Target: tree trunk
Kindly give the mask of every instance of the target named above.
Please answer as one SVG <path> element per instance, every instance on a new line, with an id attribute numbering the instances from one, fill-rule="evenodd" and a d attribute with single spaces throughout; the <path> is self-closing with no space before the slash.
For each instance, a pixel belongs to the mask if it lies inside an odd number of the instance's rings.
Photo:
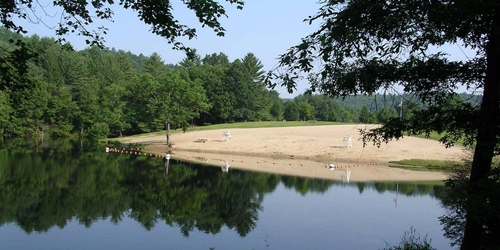
<path id="1" fill-rule="evenodd" d="M 165 122 L 166 134 L 166 136 L 167 146 L 171 147 L 170 136 L 170 124 L 169 122 Z"/>
<path id="2" fill-rule="evenodd" d="M 119 138 L 123 137 L 122 130 L 118 131 L 120 132 L 119 137 Z"/>
<path id="3" fill-rule="evenodd" d="M 482 223 L 479 221 L 482 211 L 479 211 L 477 204 L 473 204 L 478 200 L 473 198 L 481 194 L 483 187 L 478 186 L 478 181 L 488 176 L 491 166 L 497 135 L 497 130 L 499 123 L 500 103 L 500 11 L 498 8 L 493 22 L 491 31 L 486 49 L 487 65 L 483 96 L 480 114 L 478 121 L 478 131 L 470 178 L 470 182 L 471 186 L 467 206 L 467 218 L 464 235 L 461 248 L 462 250 L 475 249 L 481 249 L 481 241 L 484 230 Z"/>

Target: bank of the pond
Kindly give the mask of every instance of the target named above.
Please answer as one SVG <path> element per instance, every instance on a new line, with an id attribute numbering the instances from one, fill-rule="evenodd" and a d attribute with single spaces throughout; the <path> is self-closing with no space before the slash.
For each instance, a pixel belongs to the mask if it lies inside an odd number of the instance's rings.
<path id="1" fill-rule="evenodd" d="M 270 158 L 261 156 L 212 154 L 213 153 L 185 151 L 176 151 L 171 154 L 171 162 L 179 161 L 188 162 L 216 167 L 220 167 L 222 171 L 231 171 L 231 169 L 239 169 L 260 172 L 274 173 L 278 174 L 311 178 L 333 180 L 341 180 L 345 182 L 400 181 L 410 182 L 419 181 L 441 181 L 448 178 L 447 174 L 439 172 L 423 172 L 394 168 L 382 163 L 370 162 L 372 163 L 345 161 L 336 161 L 333 163 L 329 160 L 315 160 L 303 158 Z M 148 147 L 133 148 L 132 154 L 135 155 L 139 153 L 144 157 L 162 157 L 168 149 L 166 146 L 159 145 Z M 126 154 L 130 154 L 130 149 L 125 147 Z M 114 153 L 123 154 L 121 150 L 117 152 L 109 152 Z"/>
<path id="2" fill-rule="evenodd" d="M 325 126 L 313 126 L 269 128 L 230 129 L 231 141 L 222 140 L 224 129 L 191 132 L 185 133 L 176 133 L 172 135 L 173 148 L 166 148 L 164 135 L 152 136 L 137 136 L 129 138 L 124 138 L 123 142 L 144 144 L 156 148 L 158 152 L 164 153 L 170 150 L 181 157 L 194 157 L 199 156 L 216 160 L 210 164 L 218 165 L 220 160 L 231 160 L 232 167 L 317 178 L 338 179 L 340 173 L 336 174 L 334 170 L 325 172 L 325 165 L 333 164 L 337 166 L 356 165 L 356 172 L 363 172 L 350 176 L 357 181 L 392 180 L 442 180 L 447 178 L 446 174 L 434 172 L 430 173 L 391 168 L 387 167 L 389 162 L 407 159 L 422 159 L 446 161 L 458 161 L 465 156 L 460 146 L 447 149 L 437 141 L 414 137 L 408 137 L 376 147 L 370 143 L 364 147 L 359 134 L 359 130 L 373 128 L 373 126 L 361 125 L 329 125 Z M 347 135 L 351 136 L 352 148 L 342 148 L 343 138 Z M 371 169 L 367 164 L 376 163 L 381 167 Z M 199 138 L 209 138 L 207 142 L 197 142 Z"/>
<path id="3" fill-rule="evenodd" d="M 258 156 L 228 155 L 197 152 L 180 151 L 173 152 L 174 159 L 199 163 L 203 163 L 215 166 L 222 167 L 228 165 L 231 172 L 231 168 L 296 176 L 314 178 L 360 182 L 383 181 L 440 181 L 448 178 L 447 174 L 439 172 L 419 172 L 402 169 L 394 169 L 383 163 L 373 163 L 358 162 L 319 160 L 296 159 L 276 158 L 270 158 Z M 330 164 L 335 164 L 334 169 L 330 168 Z"/>

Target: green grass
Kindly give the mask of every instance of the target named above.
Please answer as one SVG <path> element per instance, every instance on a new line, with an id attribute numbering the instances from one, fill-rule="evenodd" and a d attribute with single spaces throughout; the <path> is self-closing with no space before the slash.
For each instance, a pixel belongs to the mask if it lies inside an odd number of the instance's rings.
<path id="1" fill-rule="evenodd" d="M 231 123 L 219 124 L 208 126 L 198 126 L 187 129 L 190 131 L 200 131 L 207 130 L 222 129 L 245 128 L 258 128 L 279 127 L 284 127 L 305 126 L 309 126 L 332 125 L 340 125 L 346 123 L 334 122 L 327 122 L 323 121 L 311 122 L 289 121 L 285 122 L 281 121 L 266 121 L 264 122 L 251 122 Z"/>
<path id="2" fill-rule="evenodd" d="M 422 159 L 405 159 L 407 160 L 393 161 L 388 162 L 390 163 L 408 166 L 418 166 L 425 167 L 429 169 L 450 169 L 457 165 L 462 165 L 462 162 L 452 161 L 428 160 Z"/>
<path id="3" fill-rule="evenodd" d="M 261 128 L 284 127 L 307 126 L 335 125 L 343 125 L 347 123 L 333 122 L 327 122 L 323 121 L 311 122 L 289 121 L 285 122 L 281 121 L 266 121 L 264 122 L 249 122 L 231 123 L 219 124 L 207 126 L 198 126 L 189 128 L 187 132 L 196 131 L 216 130 L 223 129 L 251 128 Z M 166 135 L 164 130 L 162 131 L 154 132 L 135 135 L 129 136 L 123 139 L 115 139 L 121 141 L 126 141 L 129 139 L 137 138 L 137 137 Z M 182 129 L 177 129 L 175 130 L 171 130 L 171 134 L 183 132 Z"/>
<path id="4" fill-rule="evenodd" d="M 407 170 L 413 171 L 424 172 L 447 172 L 451 171 L 451 169 L 435 168 L 424 167 L 416 166 L 403 166 L 397 165 L 399 166 L 390 166 L 391 168 L 395 168 Z"/>
<path id="5" fill-rule="evenodd" d="M 435 132 L 431 132 L 433 133 L 430 133 L 429 137 L 425 137 L 427 136 L 425 134 L 417 135 L 416 136 L 416 137 L 429 139 L 438 141 L 445 135 L 441 134 L 441 135 Z M 454 144 L 459 145 L 463 145 L 463 138 L 461 138 Z"/>

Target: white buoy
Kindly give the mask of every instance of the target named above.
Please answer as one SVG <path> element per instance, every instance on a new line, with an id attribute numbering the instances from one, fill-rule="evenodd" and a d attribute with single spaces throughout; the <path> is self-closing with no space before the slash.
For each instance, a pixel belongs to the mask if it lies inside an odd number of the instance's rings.
<path id="1" fill-rule="evenodd" d="M 165 157 L 168 161 L 170 158 L 170 154 L 166 154 Z"/>
<path id="2" fill-rule="evenodd" d="M 109 147 L 106 147 L 105 150 L 106 153 L 110 152 L 109 151 Z"/>
<path id="3" fill-rule="evenodd" d="M 329 170 L 335 170 L 335 165 L 333 164 L 329 164 Z"/>

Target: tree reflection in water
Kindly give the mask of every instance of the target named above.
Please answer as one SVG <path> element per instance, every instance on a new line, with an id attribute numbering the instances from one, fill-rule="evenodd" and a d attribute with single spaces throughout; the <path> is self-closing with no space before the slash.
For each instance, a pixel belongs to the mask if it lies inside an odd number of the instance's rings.
<path id="1" fill-rule="evenodd" d="M 187 237 L 194 229 L 211 234 L 217 234 L 225 226 L 236 231 L 240 236 L 244 237 L 255 228 L 265 195 L 274 191 L 280 182 L 285 188 L 294 190 L 302 195 L 309 193 L 324 193 L 333 186 L 348 186 L 359 189 L 360 194 L 369 189 L 382 193 L 398 191 L 399 195 L 428 195 L 441 197 L 445 186 L 402 183 L 347 183 L 272 174 L 232 170 L 228 173 L 223 173 L 220 168 L 186 164 L 172 160 L 106 153 L 99 147 L 66 141 L 45 141 L 44 146 L 32 141 L 16 140 L 0 143 L 0 226 L 7 223 L 15 223 L 26 232 L 45 232 L 55 226 L 62 228 L 74 218 L 87 227 L 100 220 L 109 219 L 114 223 L 118 223 L 125 217 L 132 218 L 141 224 L 145 229 L 150 230 L 159 223 L 165 223 L 171 226 L 180 228 L 182 234 Z"/>
<path id="2" fill-rule="evenodd" d="M 462 245 L 464 249 L 463 240 L 464 234 L 474 235 L 471 240 L 478 242 L 482 249 L 500 249 L 500 168 L 497 166 L 491 170 L 488 178 L 480 181 L 477 187 L 471 187 L 469 180 L 470 168 L 467 163 L 465 167 L 457 168 L 454 175 L 447 181 L 447 188 L 442 197 L 442 203 L 448 213 L 439 218 L 445 231 L 445 236 L 452 240 L 452 245 Z M 467 223 L 477 223 L 482 230 L 471 232 L 466 227 Z M 470 196 L 472 188 L 482 190 L 479 195 Z M 478 211 L 472 213 L 468 210 Z"/>

